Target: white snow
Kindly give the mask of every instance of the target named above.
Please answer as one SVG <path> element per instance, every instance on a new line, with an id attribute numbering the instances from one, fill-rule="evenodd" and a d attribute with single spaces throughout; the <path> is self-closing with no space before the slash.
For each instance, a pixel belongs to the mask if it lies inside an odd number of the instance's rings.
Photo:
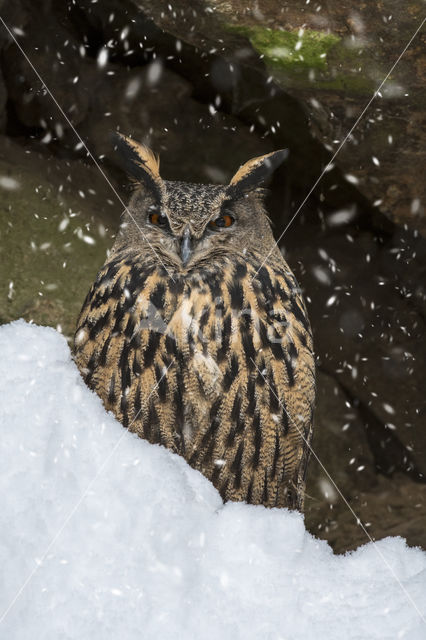
<path id="1" fill-rule="evenodd" d="M 20 185 L 19 181 L 14 178 L 10 176 L 8 176 L 0 175 L 0 188 L 2 188 L 6 190 L 13 191 L 19 189 Z"/>
<path id="2" fill-rule="evenodd" d="M 158 446 L 153 446 L 124 430 L 104 409 L 98 397 L 85 387 L 73 362 L 65 339 L 54 330 L 19 321 L 0 327 L 0 435 L 1 463 L 0 486 L 0 637 L 7 639 L 132 639 L 296 640 L 425 639 L 426 627 L 417 610 L 426 615 L 426 552 L 408 547 L 401 538 L 387 538 L 374 545 L 370 543 L 345 556 L 335 556 L 328 545 L 306 532 L 301 514 L 231 503 L 225 505 L 209 482 L 177 456 Z M 401 583 L 392 576 L 387 562 Z"/>
<path id="3" fill-rule="evenodd" d="M 104 68 L 106 65 L 108 61 L 109 53 L 107 48 L 106 47 L 102 47 L 98 53 L 97 59 L 97 63 L 99 68 Z"/>

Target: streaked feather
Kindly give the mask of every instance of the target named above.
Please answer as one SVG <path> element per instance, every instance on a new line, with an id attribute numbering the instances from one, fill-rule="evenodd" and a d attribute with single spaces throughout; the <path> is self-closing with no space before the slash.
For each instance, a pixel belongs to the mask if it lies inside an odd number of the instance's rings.
<path id="1" fill-rule="evenodd" d="M 112 410 L 125 427 L 154 443 L 160 443 L 185 457 L 190 464 L 212 480 L 225 500 L 241 500 L 273 506 L 303 507 L 303 493 L 298 490 L 303 481 L 307 459 L 303 438 L 310 442 L 314 391 L 314 375 L 312 367 L 312 343 L 308 324 L 290 272 L 265 266 L 255 275 L 258 266 L 250 257 L 247 264 L 227 259 L 220 274 L 205 266 L 190 278 L 173 283 L 162 268 L 146 269 L 136 256 L 115 254 L 100 272 L 82 310 L 77 329 L 76 360 L 87 382 L 103 399 L 107 409 Z M 218 286 L 225 310 L 221 316 L 215 313 Z M 149 323 L 146 316 L 153 313 L 152 300 L 161 301 L 161 307 Z M 168 371 L 163 383 L 152 392 L 167 367 Z"/>

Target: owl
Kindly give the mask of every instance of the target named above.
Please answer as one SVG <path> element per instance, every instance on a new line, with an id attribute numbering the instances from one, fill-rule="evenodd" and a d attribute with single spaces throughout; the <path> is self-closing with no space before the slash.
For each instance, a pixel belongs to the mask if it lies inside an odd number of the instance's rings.
<path id="1" fill-rule="evenodd" d="M 160 444 L 177 453 L 212 482 L 224 500 L 303 510 L 306 471 L 312 434 L 315 387 L 314 355 L 310 325 L 299 285 L 274 241 L 263 201 L 265 192 L 260 185 L 285 158 L 286 151 L 278 151 L 250 160 L 237 171 L 228 185 L 211 185 L 162 180 L 157 159 L 149 149 L 120 134 L 115 143 L 135 187 L 113 247 L 86 298 L 78 319 L 74 342 L 74 357 L 86 384 L 100 396 L 107 410 L 111 410 L 126 429 L 153 443 Z"/>

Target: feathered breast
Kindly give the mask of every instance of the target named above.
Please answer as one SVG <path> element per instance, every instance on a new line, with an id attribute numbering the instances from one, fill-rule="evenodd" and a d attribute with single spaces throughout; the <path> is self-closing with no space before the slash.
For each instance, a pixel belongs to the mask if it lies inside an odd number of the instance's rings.
<path id="1" fill-rule="evenodd" d="M 311 432 L 314 395 L 314 366 L 310 328 L 296 280 L 284 262 L 279 269 L 258 265 L 255 256 L 248 256 L 247 260 L 226 258 L 219 264 L 202 266 L 192 273 L 170 277 L 162 267 L 146 267 L 136 254 L 116 253 L 102 268 L 83 305 L 75 338 L 75 359 L 87 383 L 99 394 L 107 409 L 112 410 L 123 425 L 151 442 L 159 443 L 184 456 L 191 465 L 200 470 L 213 482 L 224 498 L 274 506 L 300 507 Z"/>

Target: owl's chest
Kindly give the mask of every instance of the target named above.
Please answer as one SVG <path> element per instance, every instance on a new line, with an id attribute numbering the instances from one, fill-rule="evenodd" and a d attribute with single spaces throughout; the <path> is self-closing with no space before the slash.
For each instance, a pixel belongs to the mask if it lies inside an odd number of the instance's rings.
<path id="1" fill-rule="evenodd" d="M 195 372 L 209 396 L 222 391 L 222 380 L 232 361 L 238 360 L 240 365 L 250 369 L 259 353 L 270 351 L 271 343 L 283 342 L 290 326 L 291 313 L 286 307 L 290 298 L 281 290 L 274 290 L 269 279 L 264 287 L 250 276 L 245 265 L 237 263 L 233 268 L 220 271 L 205 271 L 187 279 L 165 280 L 153 274 L 142 291 L 133 297 L 131 312 L 141 333 L 141 345 L 156 344 L 170 356 L 175 358 L 179 366 Z M 274 349 L 275 354 L 279 356 L 278 349 Z"/>
<path id="2" fill-rule="evenodd" d="M 268 268 L 258 268 L 237 260 L 230 264 L 224 262 L 221 269 L 211 267 L 190 278 L 167 279 L 161 270 L 148 270 L 120 264 L 115 275 L 108 266 L 101 272 L 83 307 L 76 336 L 76 361 L 88 384 L 98 392 L 108 409 L 112 409 L 124 424 L 152 442 L 158 442 L 190 457 L 210 446 L 207 439 L 218 444 L 218 459 L 222 459 L 219 450 L 236 441 L 252 421 L 258 438 L 261 422 L 271 420 L 271 433 L 275 433 L 280 397 L 290 398 L 291 391 L 303 382 L 300 372 L 301 367 L 309 372 L 312 359 L 309 327 L 300 298 L 286 272 L 280 273 Z"/>
<path id="3" fill-rule="evenodd" d="M 174 367 L 179 371 L 178 375 L 182 381 L 181 389 L 186 403 L 191 396 L 201 403 L 204 397 L 209 403 L 222 393 L 223 359 L 218 354 L 223 338 L 223 299 L 200 279 L 194 283 L 184 283 L 184 286 L 171 287 L 165 294 L 161 305 L 154 305 L 151 296 L 149 305 L 142 304 L 146 309 L 141 322 L 142 344 L 148 344 L 156 333 L 159 347 L 167 358 L 172 358 Z M 233 327 L 229 326 L 227 330 L 230 334 Z"/>
<path id="4" fill-rule="evenodd" d="M 158 285 L 140 293 L 133 308 L 140 318 L 139 322 L 142 350 L 150 349 L 152 344 L 157 345 L 158 357 L 167 362 L 172 359 L 179 379 L 182 399 L 186 406 L 192 403 L 208 408 L 221 396 L 228 393 L 231 385 L 235 389 L 245 386 L 248 372 L 253 371 L 255 361 L 263 352 L 263 361 L 270 356 L 268 333 L 273 321 L 268 312 L 269 308 L 262 293 L 255 290 L 248 279 L 243 283 L 224 274 L 220 277 L 206 275 L 184 281 Z"/>

